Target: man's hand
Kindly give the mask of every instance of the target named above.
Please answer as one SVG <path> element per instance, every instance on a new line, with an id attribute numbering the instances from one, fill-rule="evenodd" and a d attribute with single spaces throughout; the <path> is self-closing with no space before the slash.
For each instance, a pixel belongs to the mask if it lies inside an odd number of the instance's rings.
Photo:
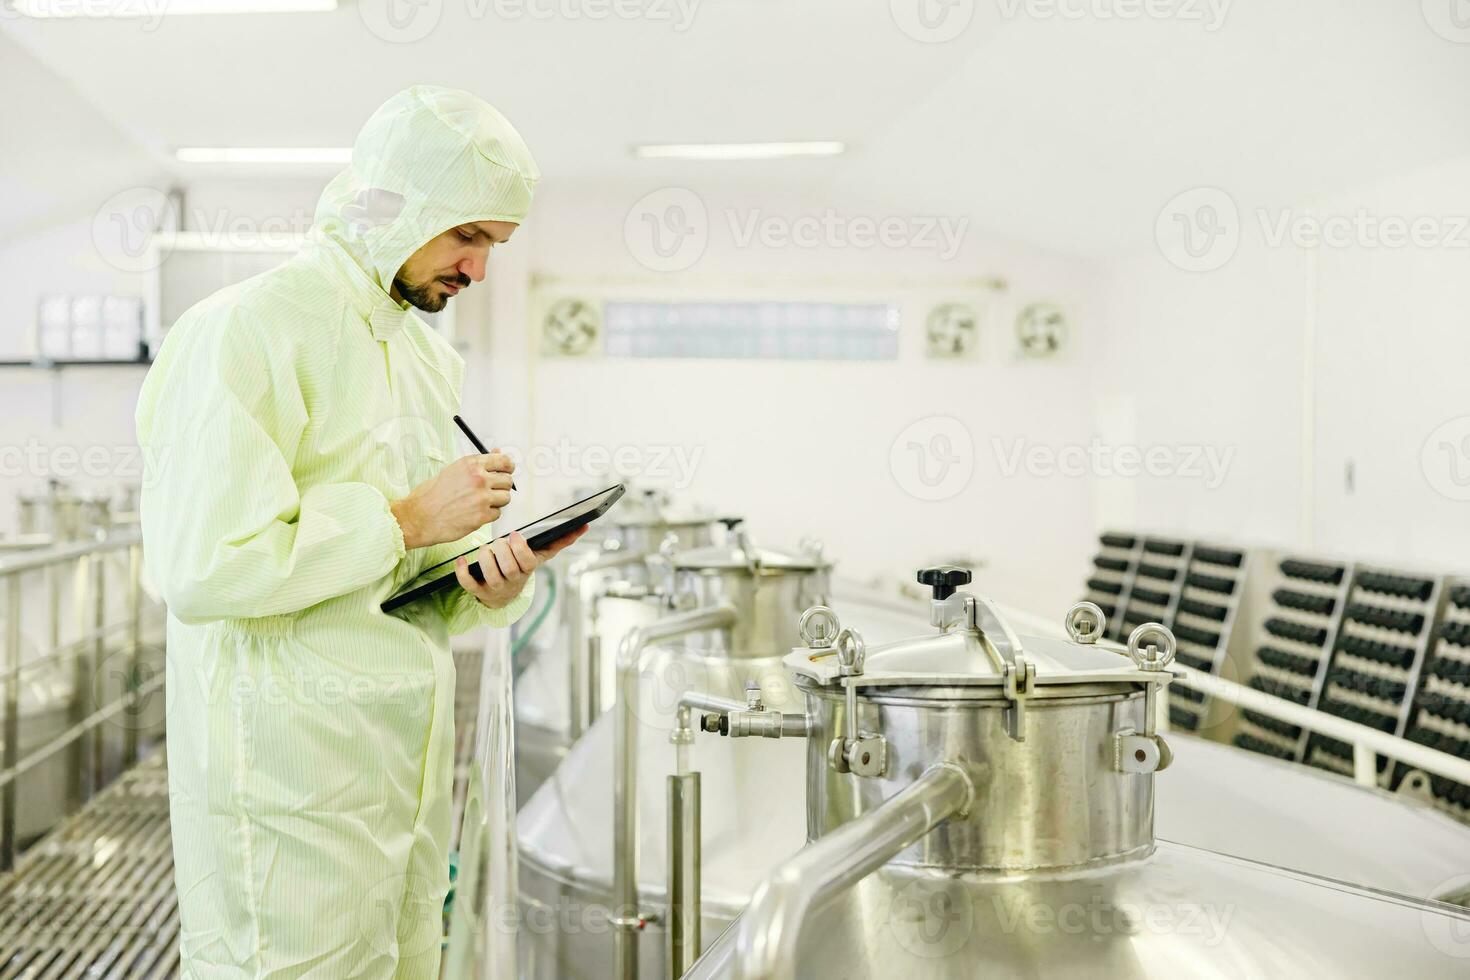
<path id="1" fill-rule="evenodd" d="M 506 455 L 498 451 L 466 456 L 445 467 L 439 474 L 415 488 L 407 497 L 391 503 L 391 509 L 402 530 L 406 549 L 412 549 L 459 540 L 498 518 L 502 509 L 510 503 L 514 462 Z"/>
<path id="2" fill-rule="evenodd" d="M 585 525 L 570 534 L 554 542 L 545 550 L 533 551 L 524 537 L 517 531 L 481 546 L 476 557 L 485 582 L 477 582 L 468 570 L 469 561 L 467 557 L 456 558 L 455 575 L 460 585 L 488 608 L 497 609 L 507 606 L 519 596 L 528 578 L 534 570 L 581 537 L 589 527 Z"/>

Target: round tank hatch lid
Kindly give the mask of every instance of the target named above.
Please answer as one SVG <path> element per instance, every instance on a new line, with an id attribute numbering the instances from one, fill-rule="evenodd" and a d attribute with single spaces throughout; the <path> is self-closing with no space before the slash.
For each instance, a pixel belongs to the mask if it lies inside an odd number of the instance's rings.
<path id="1" fill-rule="evenodd" d="M 1067 696 L 1068 685 L 1141 685 L 1168 677 L 1166 663 L 1157 669 L 1145 669 L 1122 644 L 1099 639 L 1092 642 L 1016 634 L 1005 623 L 989 599 L 975 597 L 978 628 L 967 628 L 963 622 L 949 628 L 858 651 L 862 670 L 849 675 L 857 687 L 911 687 L 990 688 L 1006 686 L 1008 674 L 1017 674 L 1017 662 L 1032 674 L 1030 696 Z M 844 675 L 842 660 L 853 661 L 853 640 L 839 641 L 835 647 L 797 648 L 784 660 L 788 669 L 821 685 L 841 686 Z"/>

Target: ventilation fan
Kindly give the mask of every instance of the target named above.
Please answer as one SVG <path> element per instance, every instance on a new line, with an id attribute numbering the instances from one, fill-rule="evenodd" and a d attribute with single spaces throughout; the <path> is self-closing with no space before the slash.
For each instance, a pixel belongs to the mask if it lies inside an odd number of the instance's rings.
<path id="1" fill-rule="evenodd" d="M 592 352 L 601 337 L 601 318 L 597 306 L 578 299 L 563 299 L 555 302 L 548 308 L 542 323 L 543 351 L 548 354 L 563 356 L 581 356 Z"/>
<path id="2" fill-rule="evenodd" d="M 1047 357 L 1056 354 L 1067 343 L 1068 327 L 1065 315 L 1059 306 L 1048 303 L 1036 303 L 1026 306 L 1019 314 L 1016 325 L 1018 342 L 1022 353 L 1034 357 Z"/>
<path id="3" fill-rule="evenodd" d="M 926 320 L 926 352 L 930 358 L 958 358 L 973 354 L 978 350 L 978 316 L 971 307 L 961 304 L 946 303 L 936 306 L 930 312 Z"/>

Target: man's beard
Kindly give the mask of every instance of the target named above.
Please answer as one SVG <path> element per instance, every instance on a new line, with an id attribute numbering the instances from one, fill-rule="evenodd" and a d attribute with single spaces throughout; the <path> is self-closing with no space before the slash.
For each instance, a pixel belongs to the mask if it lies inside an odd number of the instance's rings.
<path id="1" fill-rule="evenodd" d="M 442 284 L 443 280 L 437 278 L 423 284 L 411 284 L 401 278 L 395 278 L 393 284 L 400 296 L 412 306 L 426 313 L 437 313 L 443 310 L 451 297 L 446 293 L 439 291 L 436 287 Z M 460 274 L 453 277 L 443 277 L 462 288 L 471 285 L 471 279 L 466 275 Z"/>

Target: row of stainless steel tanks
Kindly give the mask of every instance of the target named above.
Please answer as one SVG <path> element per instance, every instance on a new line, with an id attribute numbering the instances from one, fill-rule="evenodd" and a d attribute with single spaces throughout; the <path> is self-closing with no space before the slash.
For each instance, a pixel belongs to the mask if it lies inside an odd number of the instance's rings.
<path id="1" fill-rule="evenodd" d="M 1311 963 L 1328 974 L 1371 975 L 1393 968 L 1435 977 L 1470 973 L 1470 915 L 1438 902 L 1470 868 L 1470 830 L 1431 810 L 1319 773 L 1153 727 L 1154 703 L 1165 697 L 1173 639 L 1157 625 L 1136 635 L 1131 650 L 1101 639 L 1102 612 L 1091 606 L 1046 623 L 962 591 L 969 573 L 952 567 L 920 570 L 933 595 L 928 614 L 834 578 L 832 563 L 812 544 L 784 554 L 755 546 L 738 518 L 679 510 L 658 494 L 638 495 L 603 520 L 599 539 L 577 548 L 537 635 L 525 638 L 526 665 L 516 685 L 522 976 L 527 978 L 810 977 L 970 976 L 985 968 L 1008 974 L 1278 976 Z M 1156 809 L 1153 773 L 1167 766 Z"/>

